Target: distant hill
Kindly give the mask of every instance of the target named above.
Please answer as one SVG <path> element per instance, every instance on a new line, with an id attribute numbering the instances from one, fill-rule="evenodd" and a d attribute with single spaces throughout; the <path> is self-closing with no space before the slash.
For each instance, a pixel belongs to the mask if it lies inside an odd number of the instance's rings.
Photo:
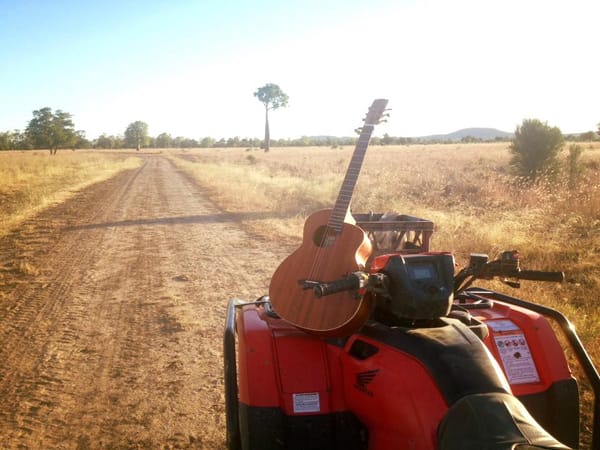
<path id="1" fill-rule="evenodd" d="M 514 138 L 514 134 L 492 128 L 466 128 L 447 134 L 439 134 L 416 137 L 395 137 L 393 143 L 400 144 L 407 142 L 396 142 L 400 139 L 415 142 L 458 142 L 472 138 L 473 141 L 493 141 L 497 139 L 508 140 Z M 303 145 L 301 141 L 307 141 L 313 143 L 312 145 L 334 144 L 345 145 L 349 145 L 353 143 L 356 138 L 347 136 L 339 137 L 328 135 L 317 135 L 313 136 L 305 136 L 297 140 L 300 143 L 297 145 Z"/>
<path id="2" fill-rule="evenodd" d="M 512 139 L 515 134 L 492 128 L 466 128 L 447 134 L 439 134 L 419 137 L 418 139 L 424 141 L 459 141 L 469 137 L 479 140 L 488 141 L 492 141 L 498 138 L 503 139 Z"/>

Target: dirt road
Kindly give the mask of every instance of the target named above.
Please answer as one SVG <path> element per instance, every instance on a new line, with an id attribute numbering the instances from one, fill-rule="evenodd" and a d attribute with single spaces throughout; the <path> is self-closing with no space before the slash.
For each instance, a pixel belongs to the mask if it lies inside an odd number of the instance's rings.
<path id="1" fill-rule="evenodd" d="M 266 292 L 270 275 L 286 253 L 267 242 L 259 241 L 236 225 L 236 215 L 223 213 L 204 198 L 202 190 L 161 155 L 147 155 L 143 166 L 92 187 L 24 224 L 20 229 L 0 241 L 0 448 L 86 449 L 105 448 L 224 448 L 224 400 L 222 376 L 222 336 L 227 300 L 232 297 L 252 299 Z"/>

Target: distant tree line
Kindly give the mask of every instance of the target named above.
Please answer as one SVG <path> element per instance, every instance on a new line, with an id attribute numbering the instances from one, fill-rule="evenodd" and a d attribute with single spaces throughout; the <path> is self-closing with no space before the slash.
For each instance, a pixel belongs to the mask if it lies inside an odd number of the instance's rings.
<path id="1" fill-rule="evenodd" d="M 264 141 L 258 138 L 238 137 L 222 138 L 204 137 L 197 139 L 179 136 L 174 137 L 166 131 L 154 137 L 148 136 L 148 126 L 143 120 L 130 123 L 122 135 L 111 135 L 103 134 L 95 139 L 87 139 L 84 131 L 75 130 L 71 114 L 60 110 L 53 111 L 48 107 L 33 111 L 33 117 L 23 132 L 19 130 L 0 132 L 0 150 L 16 150 L 47 149 L 54 155 L 58 149 L 85 149 L 94 148 L 98 149 L 145 148 L 207 148 L 216 147 L 259 148 L 264 147 Z M 270 139 L 270 145 L 277 147 L 292 147 L 323 146 L 335 148 L 342 146 L 354 145 L 357 137 L 313 136 L 303 136 L 295 139 Z M 387 132 L 381 137 L 372 137 L 371 145 L 405 145 L 429 143 L 448 143 L 457 141 L 437 140 L 423 140 L 416 138 L 390 136 Z M 600 123 L 597 132 L 591 131 L 581 134 L 564 136 L 565 140 L 584 142 L 598 140 L 600 135 Z M 465 143 L 476 142 L 484 142 L 484 140 L 467 135 L 460 141 Z M 509 141 L 510 139 L 495 138 L 491 141 Z"/>
<path id="2" fill-rule="evenodd" d="M 261 138 L 235 137 L 216 139 L 212 137 L 204 137 L 197 139 L 179 136 L 173 137 L 166 131 L 154 137 L 148 136 L 139 139 L 139 148 L 146 148 L 263 148 L 264 142 Z M 137 148 L 138 137 L 128 139 L 126 135 L 113 135 L 103 134 L 95 139 L 86 139 L 83 132 L 77 132 L 77 140 L 71 145 L 60 146 L 59 148 L 80 149 L 110 149 Z M 345 146 L 353 146 L 356 142 L 357 137 L 314 136 L 303 136 L 299 138 L 270 139 L 270 147 L 302 147 L 315 146 L 335 148 Z M 0 150 L 15 150 L 48 149 L 48 146 L 31 141 L 27 133 L 17 130 L 10 132 L 0 132 Z M 406 145 L 430 143 L 446 143 L 451 141 L 438 140 L 434 141 L 430 140 L 425 141 L 416 138 L 385 136 L 381 137 L 375 136 L 371 138 L 371 145 Z M 462 142 L 486 142 L 481 139 L 467 137 L 462 139 Z"/>

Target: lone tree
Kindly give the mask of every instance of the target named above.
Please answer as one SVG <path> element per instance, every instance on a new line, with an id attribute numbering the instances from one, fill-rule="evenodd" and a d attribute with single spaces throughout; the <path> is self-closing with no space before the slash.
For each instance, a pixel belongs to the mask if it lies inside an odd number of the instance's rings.
<path id="1" fill-rule="evenodd" d="M 515 136 L 510 146 L 512 156 L 510 164 L 515 168 L 518 174 L 528 178 L 533 181 L 545 174 L 551 173 L 558 168 L 558 162 L 557 157 L 559 152 L 564 144 L 564 138 L 559 128 L 555 127 L 551 127 L 537 119 L 525 119 L 521 125 L 516 127 Z"/>
<path id="2" fill-rule="evenodd" d="M 78 134 L 75 132 L 71 114 L 60 110 L 53 113 L 51 108 L 46 107 L 33 111 L 33 117 L 30 121 L 25 131 L 27 139 L 34 148 L 48 148 L 51 155 L 55 155 L 59 148 L 73 148 L 76 144 L 78 140 Z"/>
<path id="3" fill-rule="evenodd" d="M 130 124 L 125 131 L 124 136 L 125 144 L 127 147 L 134 148 L 134 146 L 138 152 L 142 147 L 147 145 L 149 139 L 148 134 L 148 126 L 145 122 L 141 121 L 137 121 Z"/>
<path id="4" fill-rule="evenodd" d="M 288 95 L 284 93 L 278 85 L 271 83 L 269 83 L 259 88 L 254 94 L 265 107 L 265 128 L 264 151 L 268 153 L 270 146 L 270 141 L 269 118 L 268 119 L 269 110 L 273 110 L 287 106 L 288 100 Z"/>

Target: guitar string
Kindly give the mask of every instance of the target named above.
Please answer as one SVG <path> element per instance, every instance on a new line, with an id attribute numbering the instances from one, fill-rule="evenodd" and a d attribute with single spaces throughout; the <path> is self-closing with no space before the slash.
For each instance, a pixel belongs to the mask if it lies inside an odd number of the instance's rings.
<path id="1" fill-rule="evenodd" d="M 341 236 L 343 229 L 354 189 L 374 127 L 372 124 L 365 124 L 358 139 L 355 150 L 350 163 L 334 208 L 331 213 L 327 224 L 325 230 L 319 238 L 318 247 L 315 254 L 308 277 L 309 280 L 314 280 L 324 271 L 323 264 L 328 263 L 326 256 L 329 250 L 326 250 L 329 231 L 332 227 L 337 234 L 332 238 L 335 240 Z M 334 217 L 337 211 L 338 216 L 342 213 L 341 208 L 344 205 L 343 217 Z M 333 281 L 331 280 L 316 280 L 319 281 Z M 349 197 L 344 200 L 344 196 Z M 335 246 L 335 242 L 331 244 Z"/>
<path id="2" fill-rule="evenodd" d="M 329 217 L 328 223 L 326 224 L 324 229 L 317 228 L 317 232 L 320 232 L 319 241 L 314 243 L 318 246 L 317 247 L 309 275 L 309 280 L 315 280 L 319 274 L 322 274 L 324 269 L 324 265 L 327 261 L 326 257 L 330 250 L 326 249 L 331 245 L 335 245 L 335 241 L 342 233 L 344 220 L 336 216 L 338 209 L 341 208 L 340 201 L 340 197 L 343 195 L 348 195 L 343 191 L 347 190 L 347 183 L 345 182 L 339 195 L 336 204 Z M 334 242 L 330 243 L 327 240 L 333 239 Z M 332 236 L 330 235 L 331 231 L 336 233 Z M 320 281 L 332 281 L 330 280 L 317 280 Z"/>

